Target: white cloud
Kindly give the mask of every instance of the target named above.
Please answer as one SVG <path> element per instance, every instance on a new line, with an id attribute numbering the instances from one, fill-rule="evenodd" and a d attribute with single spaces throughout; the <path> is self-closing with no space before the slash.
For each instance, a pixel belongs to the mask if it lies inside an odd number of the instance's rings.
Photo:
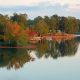
<path id="1" fill-rule="evenodd" d="M 80 3 L 78 3 L 74 4 L 68 5 L 68 9 L 73 11 L 77 11 L 80 10 Z"/>
<path id="2" fill-rule="evenodd" d="M 48 2 L 52 4 L 52 5 L 57 3 L 61 5 L 70 4 L 68 5 L 75 4 L 79 4 L 80 2 L 80 0 L 0 0 L 0 5 L 3 6 L 9 5 L 9 6 L 13 5 L 11 6 L 16 5 L 24 5 L 28 6 L 38 4 L 44 2 Z M 41 6 L 42 6 L 42 5 L 41 4 Z"/>
<path id="3" fill-rule="evenodd" d="M 49 0 L 51 4 L 53 4 L 57 3 L 61 5 L 70 4 L 68 5 L 75 4 L 79 4 L 80 2 L 80 0 Z"/>
<path id="4" fill-rule="evenodd" d="M 46 3 L 47 1 L 47 4 L 55 5 L 58 4 L 62 6 L 66 5 L 67 3 L 68 7 L 68 10 L 80 10 L 80 0 L 0 0 L 0 6 L 32 6 L 33 5 L 34 6 L 39 4 L 40 3 Z M 41 6 L 45 5 L 43 4 L 44 5 L 39 5 Z"/>
<path id="5" fill-rule="evenodd" d="M 68 5 L 67 10 L 71 11 L 69 10 L 76 11 L 80 10 L 80 0 L 50 0 L 50 3 L 53 4 L 58 4 L 62 6 L 67 5 Z"/>
<path id="6" fill-rule="evenodd" d="M 39 4 L 39 3 L 49 1 L 47 0 L 0 0 L 0 6 L 14 6 L 18 5 L 29 6 Z"/>

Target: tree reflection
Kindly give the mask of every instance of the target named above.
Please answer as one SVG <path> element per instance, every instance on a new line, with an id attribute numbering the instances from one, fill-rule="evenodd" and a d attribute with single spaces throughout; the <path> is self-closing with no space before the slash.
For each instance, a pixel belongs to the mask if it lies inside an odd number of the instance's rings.
<path id="1" fill-rule="evenodd" d="M 54 59 L 57 59 L 59 57 L 70 56 L 74 56 L 76 53 L 78 46 L 78 41 L 77 43 L 76 39 L 71 39 L 73 40 L 68 40 L 64 41 L 64 40 L 60 42 L 52 41 L 44 40 L 35 44 L 37 47 L 33 50 L 37 51 L 35 53 L 36 57 L 40 59 L 40 58 L 44 57 L 45 58 L 49 58 L 50 57 Z M 30 53 L 33 51 L 30 49 L 18 49 L 10 48 L 12 49 L 6 48 L 8 49 L 1 49 L 0 47 L 0 67 L 8 67 L 6 68 L 10 70 L 11 68 L 18 69 L 22 67 L 23 67 L 24 64 L 31 61 L 34 61 L 34 59 Z"/>
<path id="2" fill-rule="evenodd" d="M 13 68 L 18 69 L 23 66 L 26 62 L 29 62 L 34 59 L 31 57 L 26 49 L 0 49 L 0 67 L 5 67 L 6 65 L 7 69 L 9 69 Z"/>
<path id="3" fill-rule="evenodd" d="M 78 41 L 77 43 L 76 39 L 71 39 L 73 40 L 68 40 L 59 42 L 49 41 L 45 41 L 41 43 L 39 43 L 38 42 L 37 47 L 38 45 L 36 55 L 39 59 L 40 58 L 44 56 L 46 58 L 51 57 L 55 59 L 58 59 L 56 58 L 63 56 L 61 57 L 66 56 L 71 56 L 75 55 L 76 52 L 78 47 Z"/>

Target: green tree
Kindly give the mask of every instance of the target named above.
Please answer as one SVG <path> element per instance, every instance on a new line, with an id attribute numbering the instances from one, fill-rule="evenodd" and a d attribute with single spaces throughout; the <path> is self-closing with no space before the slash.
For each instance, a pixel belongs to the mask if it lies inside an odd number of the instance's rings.
<path id="1" fill-rule="evenodd" d="M 77 20 L 73 17 L 68 17 L 66 21 L 65 30 L 66 33 L 73 33 L 78 32 L 78 24 Z"/>
<path id="2" fill-rule="evenodd" d="M 43 34 L 47 34 L 49 31 L 48 26 L 44 20 L 42 19 L 40 19 L 35 23 L 34 30 L 40 34 L 40 35 Z"/>
<path id="3" fill-rule="evenodd" d="M 51 32 L 57 32 L 59 25 L 59 17 L 57 15 L 53 15 L 52 17 L 51 15 L 50 22 L 50 27 L 49 25 Z"/>
<path id="4" fill-rule="evenodd" d="M 60 31 L 65 32 L 65 27 L 67 19 L 66 17 L 60 17 L 59 24 L 59 30 L 62 30 Z"/>
<path id="5" fill-rule="evenodd" d="M 27 14 L 19 14 L 15 13 L 13 14 L 15 15 L 11 16 L 11 20 L 18 23 L 22 28 L 26 28 L 27 26 Z"/>

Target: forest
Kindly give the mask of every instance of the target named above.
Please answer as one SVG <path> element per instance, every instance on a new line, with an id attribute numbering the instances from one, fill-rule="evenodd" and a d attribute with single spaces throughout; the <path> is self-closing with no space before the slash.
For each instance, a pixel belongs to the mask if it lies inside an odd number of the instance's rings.
<path id="1" fill-rule="evenodd" d="M 28 15 L 26 14 L 20 14 L 14 13 L 14 14 L 10 16 L 8 15 L 6 15 L 0 14 L 0 45 L 16 46 L 18 45 L 22 46 L 23 45 L 27 45 L 30 37 L 45 35 L 49 34 L 52 33 L 50 34 L 55 34 L 59 32 L 70 34 L 75 34 L 80 32 L 80 20 L 75 18 L 75 17 L 68 16 L 68 17 L 61 16 L 55 15 L 57 14 L 50 16 L 45 16 L 43 17 L 39 16 L 35 18 L 32 20 L 33 19 L 28 19 Z"/>

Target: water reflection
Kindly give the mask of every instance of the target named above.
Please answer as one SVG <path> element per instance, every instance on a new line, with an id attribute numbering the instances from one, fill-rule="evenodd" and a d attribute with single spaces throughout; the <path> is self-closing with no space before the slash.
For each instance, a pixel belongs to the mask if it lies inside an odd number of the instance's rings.
<path id="1" fill-rule="evenodd" d="M 77 43 L 76 39 L 71 39 L 73 40 L 68 40 L 64 41 L 57 43 L 59 42 L 49 41 L 43 41 L 42 43 L 38 43 L 37 46 L 37 50 L 35 51 L 37 51 L 36 55 L 39 59 L 40 58 L 44 56 L 46 58 L 51 57 L 56 59 L 57 58 L 61 56 L 71 56 L 75 55 L 76 52 L 78 47 L 78 41 Z"/>
<path id="2" fill-rule="evenodd" d="M 34 49 L 36 57 L 40 59 L 40 58 L 44 57 L 45 58 L 49 58 L 50 57 L 54 59 L 57 59 L 59 57 L 70 56 L 74 56 L 76 53 L 78 46 L 78 41 L 75 39 L 71 39 L 73 40 L 68 40 L 59 42 L 44 40 L 45 41 L 38 42 L 35 44 L 33 45 L 36 45 L 36 48 Z M 0 47 L 0 67 L 7 67 L 5 68 L 10 69 L 15 68 L 13 69 L 18 69 L 22 67 L 23 67 L 24 64 L 31 61 L 33 61 L 36 59 L 33 57 L 32 56 L 30 53 L 34 50 L 30 49 L 1 49 Z"/>
<path id="3" fill-rule="evenodd" d="M 25 63 L 30 61 L 34 59 L 31 57 L 26 49 L 0 49 L 0 67 L 5 67 L 6 65 L 7 69 L 9 69 L 13 68 L 18 69 L 24 65 Z"/>

